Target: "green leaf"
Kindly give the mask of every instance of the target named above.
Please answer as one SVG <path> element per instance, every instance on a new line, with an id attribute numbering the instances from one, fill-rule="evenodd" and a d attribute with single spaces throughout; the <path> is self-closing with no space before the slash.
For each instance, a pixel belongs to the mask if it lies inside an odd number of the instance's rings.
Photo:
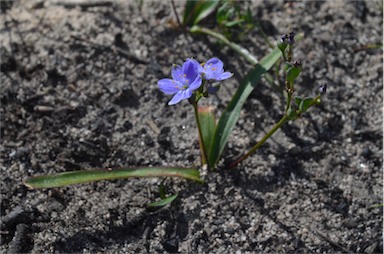
<path id="1" fill-rule="evenodd" d="M 166 188 L 164 184 L 165 179 L 163 179 L 163 180 L 159 186 L 159 195 L 161 199 L 164 199 L 166 196 Z"/>
<path id="2" fill-rule="evenodd" d="M 229 6 L 228 2 L 224 2 L 218 9 L 216 13 L 216 20 L 218 24 L 221 24 L 228 20 L 233 13 L 229 7 Z"/>
<path id="3" fill-rule="evenodd" d="M 299 106 L 303 99 L 301 97 L 297 96 L 294 98 L 296 104 Z"/>
<path id="4" fill-rule="evenodd" d="M 247 23 L 254 23 L 254 21 L 252 13 L 249 7 L 248 7 L 245 15 L 244 16 L 245 19 Z"/>
<path id="5" fill-rule="evenodd" d="M 299 106 L 300 113 L 301 112 L 303 113 L 306 112 L 308 108 L 314 104 L 314 102 L 313 98 L 309 97 L 304 98 L 300 103 Z"/>
<path id="6" fill-rule="evenodd" d="M 372 208 L 376 208 L 383 207 L 384 205 L 384 204 L 375 204 L 369 207 Z"/>
<path id="7" fill-rule="evenodd" d="M 278 48 L 279 48 L 281 52 L 284 52 L 288 45 L 287 43 L 283 42 L 279 42 L 278 44 Z"/>
<path id="8" fill-rule="evenodd" d="M 137 168 L 129 168 L 107 169 L 102 169 L 88 170 L 65 172 L 51 175 L 32 177 L 24 180 L 24 185 L 30 188 L 47 188 L 60 187 L 69 185 L 86 183 L 103 180 L 110 180 L 134 177 L 179 177 L 200 182 L 200 183 L 204 182 L 201 180 L 199 170 L 188 168 L 176 168 L 154 167 L 139 167 Z"/>
<path id="9" fill-rule="evenodd" d="M 226 22 L 224 25 L 227 27 L 231 27 L 235 26 L 244 22 L 244 20 L 242 19 L 238 20 L 237 20 Z"/>
<path id="10" fill-rule="evenodd" d="M 219 0 L 200 0 L 194 1 L 188 0 L 185 5 L 185 8 L 183 18 L 183 25 L 186 26 L 190 26 L 195 25 L 215 11 L 215 9 L 219 3 L 221 1 Z"/>
<path id="11" fill-rule="evenodd" d="M 291 68 L 292 68 L 293 65 L 289 62 L 285 62 L 284 65 L 284 70 L 287 71 Z"/>
<path id="12" fill-rule="evenodd" d="M 198 112 L 201 128 L 201 129 L 205 151 L 209 152 L 210 150 L 214 134 L 216 127 L 216 123 L 214 113 L 214 109 L 213 107 L 203 106 L 205 107 L 200 107 L 198 108 Z M 203 164 L 207 162 L 207 160 L 202 153 L 203 160 Z M 200 142 L 200 146 L 201 144 L 201 140 L 199 140 Z"/>
<path id="13" fill-rule="evenodd" d="M 288 120 L 295 120 L 301 116 L 297 113 L 297 112 L 294 107 L 290 106 L 287 111 L 286 114 Z"/>
<path id="14" fill-rule="evenodd" d="M 287 74 L 287 80 L 291 83 L 295 82 L 294 81 L 299 75 L 301 71 L 301 67 L 292 66 L 292 67 L 288 69 Z"/>
<path id="15" fill-rule="evenodd" d="M 208 153 L 208 159 L 209 165 L 214 165 L 218 162 L 229 138 L 229 136 L 237 121 L 240 115 L 240 112 L 246 100 L 255 87 L 258 82 L 261 78 L 275 63 L 281 56 L 281 50 L 276 48 L 262 59 L 247 75 L 242 81 L 238 89 L 226 109 L 221 116 L 216 129 L 213 140 L 211 149 Z"/>
<path id="16" fill-rule="evenodd" d="M 173 195 L 172 195 L 168 197 L 164 198 L 159 201 L 148 204 L 148 206 L 153 207 L 161 207 L 166 205 L 170 203 L 178 197 L 178 193 Z"/>

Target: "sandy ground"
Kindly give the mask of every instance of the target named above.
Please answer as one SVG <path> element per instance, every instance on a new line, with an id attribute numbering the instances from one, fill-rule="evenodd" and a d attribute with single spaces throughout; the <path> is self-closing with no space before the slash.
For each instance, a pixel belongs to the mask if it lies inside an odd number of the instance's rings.
<path id="1" fill-rule="evenodd" d="M 251 66 L 227 47 L 220 46 L 210 38 L 183 33 L 175 27 L 175 17 L 169 1 L 120 1 L 93 7 L 62 5 L 63 1 L 41 1 L 2 2 L 1 25 L 1 144 L 0 148 L 1 172 L 1 253 L 8 253 L 229 253 L 288 253 L 383 253 L 382 233 L 383 209 L 376 204 L 383 204 L 382 110 L 383 106 L 383 48 L 368 48 L 382 42 L 383 10 L 382 1 L 329 1 L 286 4 L 282 1 L 246 2 L 270 39 L 275 41 L 290 28 L 306 34 L 295 50 L 295 57 L 303 61 L 303 71 L 297 86 L 297 95 L 313 95 L 321 82 L 328 82 L 328 91 L 323 103 L 297 121 L 287 124 L 254 155 L 235 170 L 220 168 L 214 172 L 203 171 L 204 185 L 177 179 L 167 179 L 169 193 L 180 192 L 179 198 L 170 205 L 160 209 L 150 209 L 145 205 L 157 199 L 160 179 L 139 179 L 110 181 L 46 190 L 28 190 L 21 181 L 29 176 L 81 169 L 126 166 L 172 166 L 199 167 L 199 154 L 192 108 L 186 101 L 171 107 L 166 104 L 170 98 L 157 89 L 156 81 L 169 76 L 171 64 L 179 64 L 189 57 L 204 61 L 214 56 L 223 59 L 226 69 L 235 73 L 234 78 L 225 82 L 223 90 L 203 103 L 215 106 L 219 115 Z M 228 161 L 254 144 L 281 117 L 284 100 L 263 79 L 245 105 L 224 155 Z M 256 28 L 239 42 L 260 59 L 270 50 Z M 179 14 L 183 12 L 183 2 L 176 1 Z"/>

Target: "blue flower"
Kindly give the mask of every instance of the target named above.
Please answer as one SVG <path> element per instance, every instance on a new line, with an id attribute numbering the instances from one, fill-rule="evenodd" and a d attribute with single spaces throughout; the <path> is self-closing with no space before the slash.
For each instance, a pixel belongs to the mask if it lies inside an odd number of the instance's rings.
<path id="1" fill-rule="evenodd" d="M 176 104 L 182 100 L 190 98 L 195 90 L 196 90 L 200 87 L 202 83 L 202 79 L 200 74 L 202 69 L 198 62 L 192 59 L 187 59 L 182 66 L 174 66 L 172 70 L 172 79 L 165 78 L 158 81 L 158 85 L 161 91 L 165 93 L 165 94 L 174 95 L 167 105 L 172 105 Z"/>
<path id="2" fill-rule="evenodd" d="M 208 80 L 221 81 L 230 78 L 233 74 L 229 72 L 224 72 L 223 67 L 223 63 L 220 59 L 216 58 L 211 58 L 204 64 L 202 72 L 204 76 L 205 79 Z M 201 71 L 201 68 L 199 68 L 199 71 Z"/>

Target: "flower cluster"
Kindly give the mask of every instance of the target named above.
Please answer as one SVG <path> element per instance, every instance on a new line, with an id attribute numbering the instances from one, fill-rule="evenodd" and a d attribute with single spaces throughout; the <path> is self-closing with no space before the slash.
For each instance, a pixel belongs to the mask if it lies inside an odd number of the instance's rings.
<path id="1" fill-rule="evenodd" d="M 223 63 L 220 59 L 216 58 L 211 58 L 205 63 L 199 64 L 196 60 L 192 59 L 188 59 L 180 66 L 174 65 L 172 69 L 172 79 L 166 78 L 162 79 L 158 81 L 158 85 L 161 91 L 169 95 L 174 95 L 168 105 L 172 105 L 176 104 L 182 100 L 190 98 L 195 90 L 198 90 L 202 85 L 205 80 L 215 82 L 219 82 L 226 79 L 230 78 L 233 74 L 229 72 L 224 72 Z M 207 88 L 207 93 L 212 93 L 217 91 L 219 87 L 209 84 Z"/>
<path id="2" fill-rule="evenodd" d="M 290 31 L 289 33 L 284 35 L 281 37 L 281 41 L 284 43 L 286 43 L 290 45 L 293 45 L 295 42 L 294 38 L 296 34 L 294 31 Z"/>

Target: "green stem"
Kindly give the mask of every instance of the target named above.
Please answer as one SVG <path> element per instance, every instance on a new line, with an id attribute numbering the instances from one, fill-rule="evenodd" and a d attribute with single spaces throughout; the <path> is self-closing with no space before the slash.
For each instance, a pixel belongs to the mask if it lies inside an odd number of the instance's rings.
<path id="1" fill-rule="evenodd" d="M 231 169 L 235 167 L 238 164 L 247 158 L 252 154 L 260 147 L 264 144 L 266 140 L 278 130 L 288 119 L 286 113 L 279 121 L 261 140 L 246 153 L 235 161 L 230 164 L 229 167 Z"/>
<path id="2" fill-rule="evenodd" d="M 292 45 L 288 45 L 288 52 L 287 61 L 290 62 L 292 61 L 293 54 L 292 49 Z"/>
<path id="3" fill-rule="evenodd" d="M 293 97 L 293 92 L 290 87 L 286 87 L 287 95 L 287 103 L 285 113 L 287 113 L 291 105 L 292 95 Z"/>
<path id="4" fill-rule="evenodd" d="M 317 95 L 312 101 L 312 102 L 308 108 L 312 107 L 313 105 L 318 104 L 320 103 L 321 95 Z"/>
<path id="5" fill-rule="evenodd" d="M 287 62 L 288 61 L 285 53 L 285 49 L 283 52 L 282 50 L 282 54 L 284 62 Z"/>
<path id="6" fill-rule="evenodd" d="M 198 130 L 198 133 L 200 141 L 200 148 L 202 152 L 203 158 L 203 162 L 205 161 L 208 165 L 209 167 L 207 153 L 205 149 L 203 137 L 201 127 L 201 125 L 198 113 L 198 109 L 197 102 L 192 103 L 192 104 L 194 108 L 195 117 Z"/>
<path id="7" fill-rule="evenodd" d="M 212 31 L 212 30 L 194 25 L 196 26 L 194 26 L 190 28 L 190 32 L 195 33 L 201 33 L 209 35 L 219 40 L 241 55 L 249 62 L 253 65 L 256 65 L 258 62 L 257 58 L 250 53 L 249 51 L 238 44 L 232 42 L 227 39 L 226 37 L 219 33 Z"/>

